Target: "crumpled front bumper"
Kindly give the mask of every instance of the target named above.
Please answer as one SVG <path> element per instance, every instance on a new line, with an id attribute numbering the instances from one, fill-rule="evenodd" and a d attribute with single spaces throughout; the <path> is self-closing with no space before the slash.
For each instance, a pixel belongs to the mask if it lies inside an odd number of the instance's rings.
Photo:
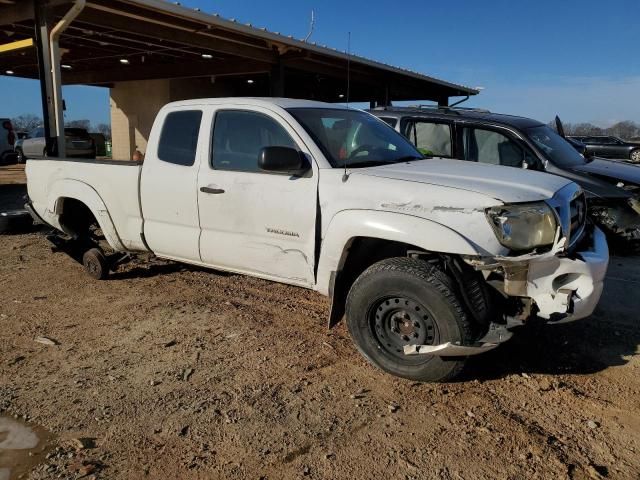
<path id="1" fill-rule="evenodd" d="M 577 250 L 566 257 L 558 256 L 543 256 L 538 259 L 532 258 L 528 264 L 526 279 L 526 292 L 524 296 L 530 297 L 538 308 L 537 315 L 554 323 L 563 323 L 584 318 L 592 314 L 601 296 L 609 260 L 609 254 L 607 242 L 604 233 L 595 226 L 589 237 L 589 242 L 583 242 Z"/>
<path id="2" fill-rule="evenodd" d="M 574 251 L 565 257 L 560 255 L 561 247 L 544 254 L 530 254 L 517 257 L 502 257 L 494 258 L 480 268 L 492 270 L 499 266 L 504 275 L 503 292 L 508 296 L 528 300 L 524 304 L 535 304 L 537 316 L 545 319 L 550 323 L 564 323 L 584 318 L 592 314 L 601 296 L 609 260 L 609 253 L 605 234 L 594 226 L 593 229 Z M 440 345 L 406 345 L 403 352 L 408 355 L 467 356 L 480 354 L 493 349 L 511 338 L 513 327 L 520 326 L 527 316 L 525 312 L 525 318 L 512 317 L 504 324 L 491 323 L 488 333 L 473 345 L 460 345 L 448 342 Z M 480 265 L 469 262 L 477 268 Z"/>

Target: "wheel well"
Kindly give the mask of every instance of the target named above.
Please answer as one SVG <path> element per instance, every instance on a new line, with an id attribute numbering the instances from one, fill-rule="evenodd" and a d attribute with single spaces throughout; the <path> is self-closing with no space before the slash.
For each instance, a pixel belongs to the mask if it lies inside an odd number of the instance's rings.
<path id="1" fill-rule="evenodd" d="M 460 258 L 454 255 L 447 255 L 428 251 L 410 244 L 369 237 L 356 237 L 348 247 L 341 267 L 334 277 L 332 294 L 332 304 L 329 322 L 329 327 L 336 325 L 342 318 L 345 312 L 346 298 L 351 287 L 357 278 L 370 266 L 387 258 L 400 257 L 416 257 L 433 264 L 437 265 L 450 280 L 450 287 L 455 289 L 459 292 L 464 303 L 475 322 L 481 326 L 487 324 L 492 308 L 487 286 L 481 274 L 462 262 Z"/>
<path id="2" fill-rule="evenodd" d="M 89 237 L 91 226 L 99 224 L 94 215 L 86 204 L 79 200 L 72 198 L 63 198 L 59 200 L 61 213 L 59 217 L 59 222 L 64 232 L 70 235 L 76 239 Z"/>
<path id="3" fill-rule="evenodd" d="M 341 269 L 340 276 L 343 281 L 343 286 L 349 288 L 358 276 L 371 265 L 387 258 L 408 256 L 409 252 L 421 252 L 427 255 L 428 253 L 418 247 L 400 242 L 368 237 L 358 237 L 353 239 L 349 247 Z"/>
<path id="4" fill-rule="evenodd" d="M 415 246 L 401 242 L 369 237 L 355 237 L 347 247 L 339 271 L 334 274 L 331 288 L 332 304 L 329 322 L 329 327 L 336 325 L 344 315 L 346 298 L 350 288 L 356 279 L 371 265 L 387 258 L 408 256 L 411 252 L 415 252 L 425 256 L 430 254 Z"/>

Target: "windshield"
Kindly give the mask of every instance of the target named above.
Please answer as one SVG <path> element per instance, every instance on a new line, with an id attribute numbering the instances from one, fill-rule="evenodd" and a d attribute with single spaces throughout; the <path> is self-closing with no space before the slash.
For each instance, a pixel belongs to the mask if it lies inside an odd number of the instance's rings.
<path id="1" fill-rule="evenodd" d="M 422 154 L 404 137 L 380 120 L 364 112 L 357 110 L 312 108 L 294 108 L 287 110 L 305 129 L 318 145 L 328 160 L 334 168 L 349 167 L 354 168 L 381 165 L 425 158 Z"/>
<path id="2" fill-rule="evenodd" d="M 531 127 L 524 130 L 529 138 L 543 153 L 547 159 L 557 166 L 563 168 L 567 168 L 586 164 L 584 157 L 567 141 L 560 136 L 552 128 L 546 126 Z"/>

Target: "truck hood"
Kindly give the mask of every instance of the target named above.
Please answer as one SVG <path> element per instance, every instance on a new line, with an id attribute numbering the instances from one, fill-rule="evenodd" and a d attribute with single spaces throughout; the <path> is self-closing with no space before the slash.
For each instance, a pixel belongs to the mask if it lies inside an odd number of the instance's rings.
<path id="1" fill-rule="evenodd" d="M 571 181 L 558 176 L 509 167 L 490 165 L 467 161 L 434 158 L 403 163 L 357 169 L 350 170 L 352 175 L 365 175 L 446 187 L 469 191 L 485 195 L 505 203 L 512 203 L 538 201 L 550 199 L 559 190 Z"/>

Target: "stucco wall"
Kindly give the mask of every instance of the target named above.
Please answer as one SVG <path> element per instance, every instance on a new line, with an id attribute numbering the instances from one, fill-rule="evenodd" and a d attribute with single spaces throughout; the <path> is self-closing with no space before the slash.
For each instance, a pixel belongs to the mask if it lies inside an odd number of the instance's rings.
<path id="1" fill-rule="evenodd" d="M 163 80 L 135 81 L 118 83 L 110 90 L 110 98 L 113 159 L 130 160 L 136 149 L 146 153 L 148 139 L 156 114 L 168 102 L 188 99 L 227 96 L 234 95 L 233 83 L 225 79 L 212 80 L 210 77 L 202 78 Z"/>
<path id="2" fill-rule="evenodd" d="M 144 153 L 147 146 L 147 141 L 156 115 L 160 108 L 170 101 L 170 82 L 166 80 L 152 80 L 148 81 L 124 82 L 116 84 L 111 90 L 110 99 L 112 130 L 113 159 L 130 159 L 136 149 Z"/>

